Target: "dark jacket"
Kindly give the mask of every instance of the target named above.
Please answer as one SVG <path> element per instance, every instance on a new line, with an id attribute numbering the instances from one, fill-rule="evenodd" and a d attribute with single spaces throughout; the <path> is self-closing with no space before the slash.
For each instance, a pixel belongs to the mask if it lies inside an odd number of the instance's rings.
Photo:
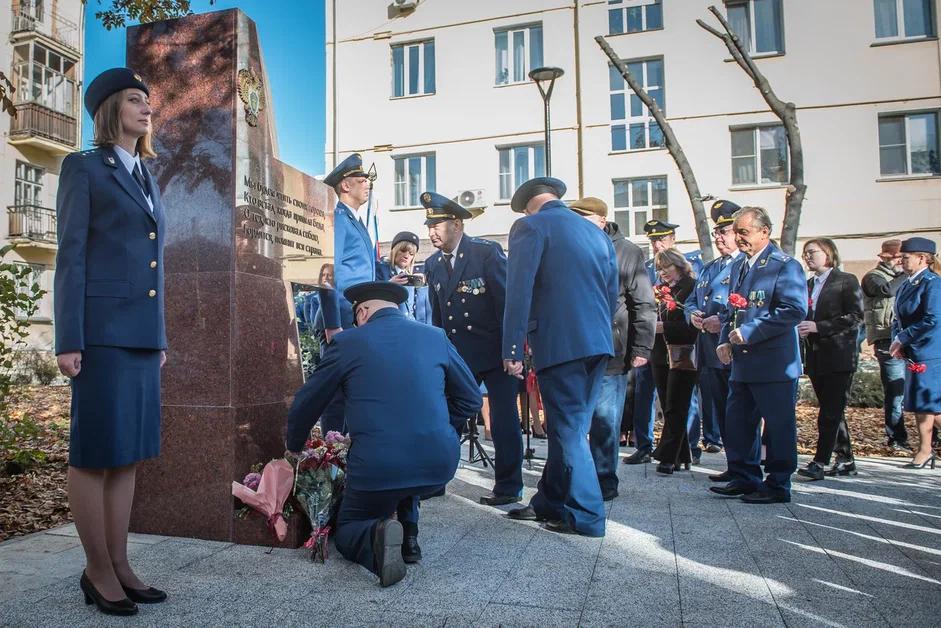
<path id="1" fill-rule="evenodd" d="M 864 320 L 867 341 L 871 344 L 881 340 L 890 340 L 891 332 L 895 296 L 900 287 L 907 279 L 907 275 L 902 272 L 896 273 L 893 267 L 881 261 L 877 266 L 866 274 L 862 280 Z"/>
<path id="2" fill-rule="evenodd" d="M 679 307 L 671 311 L 662 303 L 658 304 L 659 318 L 663 323 L 663 334 L 656 334 L 656 339 L 651 356 L 651 363 L 655 366 L 668 366 L 667 344 L 683 345 L 696 343 L 699 331 L 687 321 L 683 311 L 680 307 L 695 287 L 695 279 L 687 276 L 679 280 L 672 288 L 672 294 Z"/>
<path id="3" fill-rule="evenodd" d="M 644 255 L 641 249 L 619 232 L 617 224 L 609 221 L 604 229 L 613 244 L 618 267 L 619 285 L 617 308 L 613 321 L 613 336 L 615 356 L 610 359 L 606 374 L 620 374 L 629 370 L 631 361 L 634 357 L 648 358 L 653 347 L 655 333 L 656 311 L 651 285 L 644 267 Z"/>
<path id="4" fill-rule="evenodd" d="M 863 319 L 862 294 L 857 278 L 852 274 L 833 269 L 824 284 L 817 299 L 808 312 L 807 319 L 816 322 L 818 332 L 807 336 L 805 340 L 805 371 L 809 376 L 856 371 L 858 359 L 858 329 Z M 815 279 L 811 278 L 808 282 L 808 295 L 812 292 Z"/>

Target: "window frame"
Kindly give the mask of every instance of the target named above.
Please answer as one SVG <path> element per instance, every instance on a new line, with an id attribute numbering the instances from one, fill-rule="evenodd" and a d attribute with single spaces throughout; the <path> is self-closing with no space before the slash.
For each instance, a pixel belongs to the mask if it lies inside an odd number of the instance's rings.
<path id="1" fill-rule="evenodd" d="M 636 95 L 627 82 L 623 80 L 623 90 L 612 90 L 610 84 L 610 73 L 618 70 L 609 62 L 609 111 L 611 108 L 611 97 L 615 94 L 624 94 L 624 108 L 625 118 L 616 120 L 613 117 L 613 111 L 609 112 L 609 125 L 612 153 L 624 153 L 667 149 L 662 129 L 660 129 L 661 144 L 657 145 L 651 145 L 651 128 L 655 125 L 660 128 L 648 107 L 641 102 L 645 115 L 639 116 L 631 116 L 631 96 Z M 666 68 L 663 56 L 655 56 L 621 60 L 627 65 L 639 63 L 643 65 L 642 87 L 649 95 L 648 72 L 648 64 L 652 62 L 660 62 L 661 85 L 657 86 L 661 94 L 661 110 L 666 116 L 666 97 L 665 82 Z M 631 140 L 631 127 L 643 123 L 645 146 L 638 148 L 633 148 Z M 624 126 L 624 142 L 625 148 L 615 148 L 614 139 L 614 130 L 616 126 Z"/>
<path id="2" fill-rule="evenodd" d="M 495 80 L 494 87 L 502 87 L 523 84 L 529 82 L 529 72 L 533 69 L 532 64 L 532 29 L 538 27 L 540 31 L 542 53 L 543 57 L 541 65 L 545 65 L 545 46 L 544 27 L 542 22 L 533 22 L 514 26 L 494 28 L 494 58 Z M 515 32 L 524 32 L 524 65 L 523 78 L 519 80 L 513 80 L 515 65 L 512 37 Z M 507 80 L 503 82 L 498 82 L 496 75 L 497 53 L 498 55 L 497 38 L 500 33 L 507 33 L 507 61 L 506 72 Z"/>
<path id="3" fill-rule="evenodd" d="M 935 0 L 924 0 L 927 4 L 929 12 L 929 16 L 928 23 L 929 29 L 926 34 L 909 36 L 905 34 L 904 0 L 895 0 L 896 14 L 896 35 L 882 36 L 881 38 L 878 34 L 878 26 L 876 6 L 877 0 L 873 0 L 873 31 L 874 41 L 879 44 L 884 44 L 935 39 L 937 38 L 937 34 L 935 26 L 937 17 L 936 11 L 937 9 Z"/>
<path id="4" fill-rule="evenodd" d="M 886 179 L 926 178 L 941 176 L 941 167 L 935 172 L 912 172 L 912 154 L 910 124 L 912 117 L 926 114 L 933 115 L 935 120 L 935 148 L 941 162 L 941 109 L 921 109 L 917 110 L 878 113 L 876 129 L 879 156 L 879 179 Z M 883 145 L 879 137 L 880 123 L 886 118 L 902 118 L 904 122 L 904 138 L 906 173 L 885 174 L 883 170 L 882 157 L 882 150 L 884 146 L 899 146 L 897 145 Z"/>
<path id="5" fill-rule="evenodd" d="M 392 156 L 393 164 L 393 209 L 400 210 L 421 208 L 420 196 L 423 191 L 436 191 L 437 171 L 437 157 L 435 151 L 423 151 L 425 152 L 409 153 Z M 418 189 L 414 191 L 414 197 L 411 193 L 409 173 L 409 159 L 420 159 L 420 177 Z M 429 184 L 429 173 L 428 160 L 429 156 L 433 160 L 435 171 L 432 176 L 431 186 Z M 401 161 L 404 165 L 404 180 L 400 181 L 398 165 Z M 406 203 L 398 203 L 400 186 L 404 186 L 403 199 Z M 409 202 L 413 197 L 416 203 Z"/>
<path id="6" fill-rule="evenodd" d="M 499 202 L 509 202 L 517 189 L 527 180 L 540 176 L 545 176 L 546 158 L 544 141 L 526 142 L 510 144 L 495 145 L 497 152 L 497 163 L 498 181 L 497 186 Z M 523 181 L 516 181 L 516 151 L 520 148 L 527 148 L 528 168 L 528 178 Z M 509 156 L 509 172 L 503 173 L 501 156 L 502 151 L 507 151 Z M 537 172 L 536 148 L 542 148 L 542 173 Z M 508 196 L 503 195 L 504 188 L 503 183 L 504 176 L 510 176 L 510 192 Z"/>
<path id="7" fill-rule="evenodd" d="M 431 81 L 434 89 L 429 92 L 424 90 L 428 79 L 425 75 L 427 67 L 426 53 L 428 44 L 433 45 L 433 55 L 436 54 L 435 38 L 430 38 L 401 42 L 390 44 L 391 84 L 391 99 L 411 98 L 436 95 L 437 86 L 436 74 L 437 66 L 433 59 Z M 418 73 L 420 91 L 413 93 L 409 93 L 409 72 L 411 65 L 408 52 L 411 47 L 418 47 L 419 65 Z M 402 49 L 403 63 L 402 61 L 403 92 L 400 96 L 396 94 L 396 61 L 395 57 L 396 49 Z"/>
<path id="8" fill-rule="evenodd" d="M 26 161 L 16 158 L 14 168 L 14 207 L 29 206 L 42 207 L 43 178 L 46 172 L 46 169 Z M 27 189 L 31 190 L 32 198 L 32 202 L 23 202 L 22 189 Z M 31 170 L 36 176 L 36 180 L 34 181 L 27 177 L 21 177 L 20 173 L 21 167 L 25 175 Z"/>
<path id="9" fill-rule="evenodd" d="M 756 48 L 757 42 L 757 29 L 754 9 L 756 0 L 724 0 L 726 12 L 726 19 L 729 20 L 729 8 L 735 6 L 746 6 L 749 29 L 749 38 L 747 51 L 752 58 L 759 58 L 777 56 L 783 56 L 786 52 L 786 38 L 783 0 L 774 0 L 780 8 L 780 23 L 777 25 L 779 29 L 780 50 L 758 52 Z"/>
<path id="10" fill-rule="evenodd" d="M 656 0 L 638 5 L 642 10 L 642 30 L 634 31 L 627 30 L 627 11 L 634 7 L 623 5 L 624 0 L 608 0 L 608 36 L 627 35 L 660 30 L 664 30 L 663 0 Z M 652 5 L 660 5 L 660 26 L 651 28 L 648 27 L 648 7 Z M 611 13 L 618 10 L 622 15 L 621 19 L 624 29 L 620 32 L 612 32 L 611 25 Z M 621 5 L 613 8 L 612 5 Z"/>
<path id="11" fill-rule="evenodd" d="M 645 240 L 646 236 L 642 229 L 638 233 L 636 227 L 636 215 L 642 210 L 646 215 L 645 223 L 654 218 L 656 212 L 661 209 L 663 214 L 658 214 L 660 220 L 669 221 L 669 178 L 667 174 L 632 177 L 621 177 L 612 179 L 612 220 L 618 224 L 621 231 L 627 238 Z M 647 205 L 635 205 L 634 200 L 634 183 L 646 181 Z M 662 180 L 665 198 L 662 204 L 653 204 L 654 182 Z M 625 184 L 629 203 L 625 206 L 617 206 L 617 184 Z M 625 231 L 623 225 L 617 220 L 619 212 L 628 214 L 628 225 L 630 229 Z"/>
<path id="12" fill-rule="evenodd" d="M 789 143 L 785 127 L 781 121 L 755 124 L 735 125 L 729 127 L 730 151 L 730 181 L 732 189 L 740 188 L 770 188 L 786 186 L 790 180 L 790 171 L 791 167 Z M 762 163 L 761 158 L 760 129 L 782 128 L 785 145 L 784 155 L 786 160 L 785 177 L 783 181 L 775 181 L 765 182 L 761 181 Z M 753 158 L 755 181 L 735 183 L 735 162 L 736 156 L 732 149 L 732 133 L 749 130 L 753 133 L 754 151 Z M 745 156 L 737 156 L 741 158 Z"/>

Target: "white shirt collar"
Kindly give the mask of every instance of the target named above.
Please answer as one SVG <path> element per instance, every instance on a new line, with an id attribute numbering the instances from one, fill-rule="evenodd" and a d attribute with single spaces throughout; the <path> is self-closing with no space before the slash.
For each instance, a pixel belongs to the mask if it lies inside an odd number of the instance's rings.
<path id="1" fill-rule="evenodd" d="M 825 271 L 819 275 L 815 274 L 814 279 L 815 283 L 821 284 L 825 282 L 833 270 L 832 266 Z"/>
<path id="2" fill-rule="evenodd" d="M 759 258 L 764 252 L 768 247 L 767 243 L 762 249 L 755 254 L 748 258 L 747 262 L 750 268 L 752 268 Z"/>
<path id="3" fill-rule="evenodd" d="M 917 272 L 913 275 L 909 277 L 909 282 L 913 283 L 918 280 L 919 277 L 925 273 L 928 269 L 928 267 L 925 267 Z"/>
<path id="4" fill-rule="evenodd" d="M 457 253 L 460 245 L 463 239 L 463 234 L 462 234 L 454 248 L 449 254 L 454 256 L 451 258 L 451 262 L 452 268 L 456 262 L 455 261 L 457 257 Z M 442 255 L 444 252 L 442 249 Z"/>
<path id="5" fill-rule="evenodd" d="M 135 166 L 140 166 L 143 173 L 143 168 L 141 164 L 139 154 L 132 155 L 122 147 L 116 144 L 113 146 L 115 153 L 129 173 L 133 174 Z"/>

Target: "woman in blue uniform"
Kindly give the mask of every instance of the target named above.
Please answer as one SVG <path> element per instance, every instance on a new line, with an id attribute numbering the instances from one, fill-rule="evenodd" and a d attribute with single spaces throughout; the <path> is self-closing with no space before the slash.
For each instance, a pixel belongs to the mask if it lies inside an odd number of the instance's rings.
<path id="1" fill-rule="evenodd" d="M 397 234 L 393 239 L 388 260 L 377 264 L 376 276 L 378 280 L 388 280 L 406 287 L 408 297 L 405 302 L 400 305 L 400 309 L 412 320 L 431 325 L 431 311 L 427 286 L 410 283 L 410 278 L 421 276 L 412 275 L 415 258 L 419 248 L 420 241 L 418 236 L 411 232 L 405 231 Z"/>
<path id="2" fill-rule="evenodd" d="M 58 245 L 54 291 L 56 347 L 59 369 L 72 380 L 71 425 L 68 479 L 69 504 L 86 556 L 86 567 L 79 582 L 87 604 L 95 603 L 104 614 L 131 615 L 137 612 L 136 603 L 162 602 L 167 594 L 143 583 L 129 565 L 126 548 L 129 520 L 134 493 L 136 462 L 160 454 L 160 373 L 167 345 L 164 322 L 163 257 L 165 219 L 159 191 L 141 159 L 153 156 L 150 93 L 144 81 L 129 68 L 114 68 L 99 75 L 86 89 L 85 106 L 95 123 L 94 150 L 70 154 L 62 164 L 57 201 Z"/>
<path id="3" fill-rule="evenodd" d="M 926 238 L 914 237 L 903 241 L 901 248 L 903 270 L 908 276 L 908 281 L 904 282 L 896 294 L 893 339 L 890 349 L 891 356 L 907 361 L 904 401 L 905 410 L 914 413 L 920 437 L 920 447 L 906 467 L 922 469 L 928 467 L 935 468 L 935 455 L 931 449 L 933 425 L 941 427 L 941 325 L 938 320 L 941 315 L 941 279 L 938 274 L 939 266 L 936 256 L 936 243 Z"/>

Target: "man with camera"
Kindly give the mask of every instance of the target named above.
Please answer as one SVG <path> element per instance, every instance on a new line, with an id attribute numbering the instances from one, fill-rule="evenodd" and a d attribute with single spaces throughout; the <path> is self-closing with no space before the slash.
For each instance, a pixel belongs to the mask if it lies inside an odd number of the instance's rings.
<path id="1" fill-rule="evenodd" d="M 432 245 L 439 250 L 426 260 L 425 267 L 433 325 L 443 328 L 473 373 L 478 383 L 484 382 L 487 388 L 491 414 L 491 429 L 495 452 L 495 482 L 492 493 L 480 498 L 481 504 L 498 505 L 519 502 L 522 497 L 522 464 L 523 446 L 516 400 L 519 388 L 518 381 L 503 371 L 502 352 L 502 326 L 504 314 L 507 259 L 499 243 L 464 235 L 464 220 L 472 217 L 470 212 L 453 201 L 433 192 L 423 192 L 421 201 L 426 210 L 426 220 Z"/>

